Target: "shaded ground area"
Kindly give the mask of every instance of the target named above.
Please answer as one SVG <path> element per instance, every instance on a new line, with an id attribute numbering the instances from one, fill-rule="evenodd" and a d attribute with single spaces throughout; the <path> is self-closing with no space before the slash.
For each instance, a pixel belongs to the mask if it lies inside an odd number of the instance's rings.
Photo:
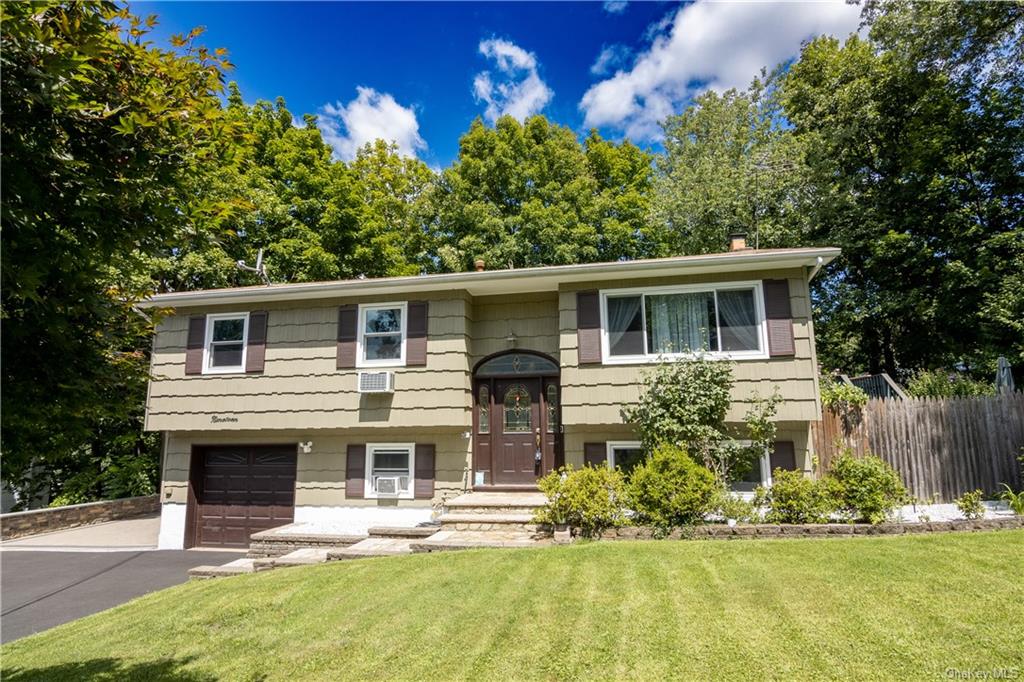
<path id="1" fill-rule="evenodd" d="M 123 603 L 136 597 L 187 581 L 187 569 L 197 565 L 224 562 L 239 557 L 239 553 L 171 550 L 167 551 L 104 551 L 100 552 L 16 551 L 0 551 L 0 640 L 7 642 Z"/>
<path id="2" fill-rule="evenodd" d="M 1020 566 L 1024 558 L 1024 530 L 974 533 L 808 540 L 597 542 L 541 549 L 473 550 L 347 561 L 190 583 L 156 593 L 129 604 L 2 647 L 4 680 L 119 679 L 258 679 L 262 680 L 411 679 L 941 679 L 956 671 L 1019 674 L 1024 668 L 1018 604 L 1024 603 Z"/>

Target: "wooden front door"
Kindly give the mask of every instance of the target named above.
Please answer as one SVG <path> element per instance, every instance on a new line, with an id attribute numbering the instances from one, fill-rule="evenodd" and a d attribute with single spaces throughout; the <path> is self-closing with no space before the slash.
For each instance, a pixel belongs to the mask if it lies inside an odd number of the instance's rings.
<path id="1" fill-rule="evenodd" d="M 496 417 L 492 436 L 493 460 L 492 474 L 495 484 L 533 484 L 541 473 L 541 463 L 537 458 L 537 453 L 543 449 L 543 432 L 541 403 L 541 380 L 537 378 L 518 377 L 513 379 L 498 379 L 494 381 L 494 412 Z"/>

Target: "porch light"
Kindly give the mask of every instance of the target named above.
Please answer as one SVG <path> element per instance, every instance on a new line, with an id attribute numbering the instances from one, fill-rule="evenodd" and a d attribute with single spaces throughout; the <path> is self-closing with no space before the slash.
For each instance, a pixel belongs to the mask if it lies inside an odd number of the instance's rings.
<path id="1" fill-rule="evenodd" d="M 509 334 L 506 338 L 510 348 L 516 347 L 518 340 L 518 338 L 513 331 L 510 330 Z"/>

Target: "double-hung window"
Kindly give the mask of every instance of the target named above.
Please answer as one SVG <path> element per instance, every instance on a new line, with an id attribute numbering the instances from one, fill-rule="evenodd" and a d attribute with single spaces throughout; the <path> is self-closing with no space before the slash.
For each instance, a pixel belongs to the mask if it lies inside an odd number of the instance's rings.
<path id="1" fill-rule="evenodd" d="M 761 282 L 746 282 L 714 286 L 708 285 L 609 290 L 602 292 L 603 356 L 608 363 L 639 362 L 650 361 L 659 357 L 687 357 L 701 352 L 711 357 L 742 358 L 766 358 L 765 317 Z"/>
<path id="2" fill-rule="evenodd" d="M 770 454 L 766 451 L 754 462 L 749 470 L 741 477 L 731 483 L 730 488 L 733 492 L 741 493 L 745 498 L 746 494 L 753 494 L 758 486 L 770 487 L 772 482 L 771 477 Z"/>
<path id="3" fill-rule="evenodd" d="M 364 367 L 383 366 L 401 366 L 405 364 L 407 317 L 407 303 L 400 303 L 361 305 L 359 309 L 358 350 L 358 366 Z"/>
<path id="4" fill-rule="evenodd" d="M 243 372 L 245 368 L 246 342 L 249 322 L 247 313 L 232 313 L 207 315 L 203 373 L 226 373 Z"/>
<path id="5" fill-rule="evenodd" d="M 365 498 L 389 498 L 412 499 L 414 495 L 414 461 L 415 445 L 411 443 L 405 444 L 366 444 L 366 470 L 368 474 L 366 481 Z"/>

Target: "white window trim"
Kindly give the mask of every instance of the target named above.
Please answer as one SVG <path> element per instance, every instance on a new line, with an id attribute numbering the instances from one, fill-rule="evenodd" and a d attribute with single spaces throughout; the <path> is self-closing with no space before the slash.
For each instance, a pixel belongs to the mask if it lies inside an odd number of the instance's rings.
<path id="1" fill-rule="evenodd" d="M 760 467 L 762 483 L 758 484 L 768 489 L 772 487 L 772 483 L 770 459 L 771 451 L 766 448 L 758 461 Z M 729 492 L 738 497 L 748 500 L 753 499 L 755 493 L 751 491 L 741 491 L 730 488 Z M 748 441 L 740 440 L 740 444 L 749 446 L 752 442 Z"/>
<path id="2" fill-rule="evenodd" d="M 364 304 L 360 304 L 358 310 L 358 325 L 356 366 L 360 368 L 371 367 L 395 367 L 406 366 L 406 354 L 408 319 L 408 301 L 396 302 Z M 400 308 L 401 312 L 400 334 L 401 336 L 400 355 L 399 359 L 383 359 L 369 360 L 365 359 L 365 349 L 364 340 L 366 324 L 366 315 L 369 310 Z"/>
<path id="3" fill-rule="evenodd" d="M 710 359 L 737 360 L 760 360 L 769 358 L 767 325 L 762 282 L 758 280 L 752 281 L 731 281 L 718 284 L 704 284 L 630 288 L 600 290 L 600 315 L 602 354 L 602 364 L 612 365 L 621 364 L 645 364 L 658 362 L 662 359 L 683 360 L 692 359 L 698 355 L 694 352 L 611 356 L 610 351 L 607 316 L 607 299 L 611 297 L 650 294 L 713 292 L 740 289 L 753 289 L 755 310 L 759 332 L 760 351 L 708 351 L 703 354 Z M 646 306 L 642 302 L 641 311 L 644 321 L 644 342 L 646 346 Z"/>
<path id="4" fill-rule="evenodd" d="M 414 499 L 415 493 L 415 443 L 367 443 L 366 448 L 364 491 L 364 499 L 402 499 L 409 500 Z M 409 490 L 398 495 L 378 495 L 373 489 L 373 458 L 376 450 L 409 450 Z"/>
<path id="5" fill-rule="evenodd" d="M 606 459 L 609 469 L 615 469 L 616 465 L 615 460 L 615 449 L 641 449 L 641 443 L 638 441 L 606 441 Z"/>
<path id="6" fill-rule="evenodd" d="M 245 374 L 248 346 L 249 312 L 243 313 L 228 313 L 210 314 L 206 315 L 204 344 L 203 353 L 202 374 Z M 214 322 L 219 320 L 236 319 L 243 318 L 242 342 L 243 346 L 240 366 L 214 367 L 210 365 L 212 358 L 211 350 L 213 338 Z"/>

